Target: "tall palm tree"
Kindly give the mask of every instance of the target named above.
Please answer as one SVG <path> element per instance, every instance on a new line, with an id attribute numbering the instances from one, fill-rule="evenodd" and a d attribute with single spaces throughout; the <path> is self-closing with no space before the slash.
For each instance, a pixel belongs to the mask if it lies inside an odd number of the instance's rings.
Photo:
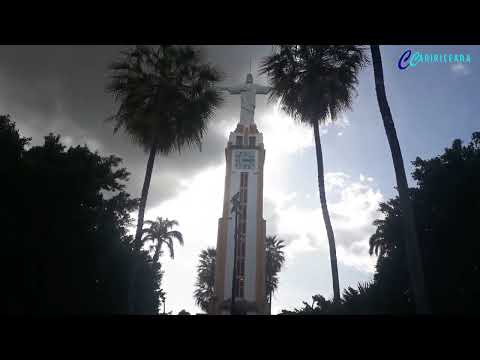
<path id="1" fill-rule="evenodd" d="M 377 98 L 392 157 L 396 178 L 404 227 L 404 237 L 409 273 L 415 300 L 416 309 L 418 313 L 430 313 L 430 308 L 425 285 L 425 281 L 415 223 L 414 213 L 409 193 L 407 180 L 401 150 L 386 95 L 380 49 L 378 45 L 371 45 L 371 50 Z"/>
<path id="2" fill-rule="evenodd" d="M 214 298 L 214 281 L 216 257 L 216 249 L 209 246 L 206 250 L 202 250 L 199 256 L 200 260 L 197 269 L 197 277 L 194 294 L 195 302 L 202 310 L 208 313 L 210 304 L 211 304 Z"/>
<path id="3" fill-rule="evenodd" d="M 158 262 L 159 257 L 162 253 L 161 249 L 163 244 L 168 245 L 170 256 L 174 260 L 174 249 L 173 240 L 177 239 L 180 245 L 184 246 L 184 242 L 182 233 L 176 230 L 170 230 L 173 226 L 178 226 L 178 221 L 174 220 L 170 220 L 167 218 L 157 217 L 156 221 L 147 220 L 145 222 L 149 227 L 142 230 L 145 235 L 143 238 L 143 243 L 150 241 L 150 242 L 154 243 L 150 246 L 150 250 L 154 250 L 154 254 L 152 258 L 154 263 Z"/>
<path id="4" fill-rule="evenodd" d="M 202 63 L 200 53 L 189 46 L 180 47 L 168 45 L 162 45 L 157 48 L 143 46 L 138 46 L 122 53 L 123 59 L 114 62 L 110 65 L 111 77 L 106 90 L 113 94 L 116 102 L 120 103 L 118 111 L 108 119 L 115 122 L 115 132 L 122 128 L 130 135 L 133 141 L 143 147 L 149 154 L 144 182 L 141 195 L 135 240 L 136 249 L 140 249 L 144 215 L 151 177 L 156 153 L 167 155 L 175 151 L 180 152 L 183 147 L 194 145 L 201 146 L 201 141 L 206 131 L 207 124 L 222 101 L 219 90 L 214 85 L 222 79 L 219 71 L 210 65 Z"/>
<path id="5" fill-rule="evenodd" d="M 115 123 L 114 133 L 122 128 L 129 134 L 133 141 L 149 153 L 144 181 L 141 193 L 136 232 L 133 245 L 135 251 L 140 251 L 142 244 L 141 239 L 147 198 L 156 154 L 166 155 L 192 145 L 200 145 L 207 128 L 207 124 L 222 101 L 219 90 L 214 85 L 222 79 L 219 71 L 210 65 L 203 63 L 199 52 L 189 46 L 161 45 L 157 48 L 141 46 L 122 52 L 123 57 L 110 65 L 110 80 L 106 88 L 109 93 L 113 94 L 115 101 L 119 103 L 118 111 L 108 119 Z M 133 292 L 137 268 L 135 264 L 131 271 L 129 286 L 129 311 L 133 312 Z"/>
<path id="6" fill-rule="evenodd" d="M 267 236 L 265 241 L 266 251 L 266 285 L 267 303 L 271 306 L 272 297 L 273 293 L 277 290 L 278 284 L 278 275 L 284 263 L 285 259 L 284 253 L 282 249 L 284 248 L 284 241 L 279 239 L 275 236 Z"/>
<path id="7" fill-rule="evenodd" d="M 316 151 L 319 191 L 320 201 L 329 244 L 333 284 L 334 300 L 340 303 L 340 294 L 336 252 L 334 234 L 329 215 L 325 193 L 323 157 L 319 129 L 319 124 L 329 120 L 334 121 L 341 112 L 351 107 L 352 100 L 358 81 L 358 74 L 361 68 L 366 65 L 367 59 L 362 46 L 305 45 L 278 45 L 278 51 L 262 60 L 261 73 L 268 75 L 272 88 L 269 99 L 279 99 L 282 109 L 296 120 L 313 127 Z"/>

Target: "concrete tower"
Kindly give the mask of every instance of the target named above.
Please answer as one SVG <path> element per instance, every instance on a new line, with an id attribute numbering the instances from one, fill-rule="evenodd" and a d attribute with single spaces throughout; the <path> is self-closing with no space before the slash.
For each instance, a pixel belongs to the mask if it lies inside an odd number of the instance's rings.
<path id="1" fill-rule="evenodd" d="M 231 133 L 225 150 L 226 166 L 223 212 L 218 224 L 217 251 L 215 281 L 215 290 L 216 300 L 211 309 L 211 313 L 218 314 L 230 314 L 230 305 L 232 290 L 233 262 L 236 257 L 235 302 L 249 314 L 264 314 L 266 301 L 265 290 L 265 247 L 266 225 L 263 215 L 263 174 L 265 155 L 263 136 L 258 130 L 254 120 L 255 100 L 256 94 L 267 94 L 271 88 L 254 84 L 252 75 L 248 73 L 246 83 L 239 86 L 221 88 L 232 94 L 241 95 L 241 103 L 240 120 L 235 130 Z M 237 222 L 237 253 L 234 257 L 235 239 L 235 213 L 232 213 L 232 199 L 238 192 L 240 201 Z"/>

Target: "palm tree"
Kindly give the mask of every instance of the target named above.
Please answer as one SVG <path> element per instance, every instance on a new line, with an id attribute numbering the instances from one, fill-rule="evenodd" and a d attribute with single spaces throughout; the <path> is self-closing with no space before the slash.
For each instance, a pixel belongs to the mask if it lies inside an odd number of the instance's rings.
<path id="1" fill-rule="evenodd" d="M 111 78 L 106 90 L 114 95 L 115 99 L 120 105 L 116 114 L 107 119 L 116 122 L 115 132 L 122 127 L 131 137 L 133 141 L 143 147 L 149 154 L 145 178 L 141 195 L 135 240 L 136 247 L 140 250 L 144 214 L 153 167 L 156 153 L 167 155 L 175 151 L 180 152 L 184 146 L 200 145 L 208 122 L 222 101 L 219 91 L 215 88 L 215 84 L 221 80 L 221 74 L 213 67 L 201 62 L 200 53 L 189 46 L 179 47 L 168 45 L 161 45 L 156 49 L 145 46 L 138 46 L 122 53 L 124 57 L 110 65 Z"/>
<path id="2" fill-rule="evenodd" d="M 167 245 L 169 249 L 170 257 L 174 260 L 174 253 L 173 240 L 177 239 L 180 245 L 184 246 L 184 242 L 182 233 L 176 230 L 169 230 L 174 226 L 178 226 L 178 221 L 174 220 L 170 220 L 167 218 L 157 217 L 156 221 L 144 221 L 150 228 L 143 229 L 143 233 L 147 235 L 143 237 L 143 243 L 150 241 L 154 243 L 150 246 L 150 250 L 154 250 L 154 254 L 152 258 L 154 263 L 158 262 L 159 257 L 162 253 L 161 249 L 163 244 Z"/>
<path id="3" fill-rule="evenodd" d="M 408 267 L 417 310 L 418 313 L 430 313 L 430 308 L 425 286 L 425 281 L 415 223 L 414 212 L 411 202 L 401 150 L 386 95 L 380 49 L 378 45 L 371 45 L 371 50 L 377 98 L 392 156 L 395 172 L 404 228 L 403 232 L 407 257 Z"/>
<path id="4" fill-rule="evenodd" d="M 200 260 L 197 269 L 197 277 L 194 294 L 195 302 L 201 309 L 207 313 L 209 312 L 209 307 L 214 299 L 214 280 L 215 272 L 216 252 L 215 248 L 210 247 L 205 250 L 202 250 L 199 256 Z"/>
<path id="5" fill-rule="evenodd" d="M 197 280 L 195 284 L 194 298 L 196 303 L 203 311 L 208 312 L 210 305 L 214 299 L 214 281 L 215 271 L 216 249 L 210 247 L 200 253 L 200 260 L 197 269 Z M 278 286 L 278 273 L 281 269 L 285 260 L 284 254 L 282 248 L 285 246 L 282 240 L 277 240 L 275 236 L 267 236 L 266 241 L 266 290 L 269 302 L 270 304 L 272 295 L 276 290 Z"/>
<path id="6" fill-rule="evenodd" d="M 219 90 L 214 85 L 222 79 L 217 69 L 208 64 L 202 63 L 200 53 L 189 46 L 160 45 L 157 49 L 146 46 L 141 46 L 122 52 L 123 58 L 110 64 L 110 80 L 106 88 L 120 105 L 116 113 L 108 119 L 115 122 L 114 133 L 122 127 L 129 134 L 133 141 L 141 146 L 149 155 L 140 200 L 136 232 L 133 245 L 135 250 L 140 251 L 142 244 L 141 238 L 147 199 L 156 153 L 167 155 L 175 151 L 180 152 L 182 148 L 194 145 L 201 146 L 201 141 L 206 131 L 207 124 L 222 101 Z M 133 312 L 133 291 L 137 268 L 135 264 L 131 271 L 129 289 L 129 311 Z"/>
<path id="7" fill-rule="evenodd" d="M 363 47 L 350 45 L 343 46 L 323 45 L 279 45 L 279 51 L 265 58 L 261 65 L 261 74 L 268 74 L 272 87 L 269 99 L 279 99 L 283 110 L 288 114 L 301 123 L 307 124 L 313 127 L 316 151 L 320 202 L 329 243 L 334 297 L 335 302 L 340 302 L 340 294 L 336 252 L 334 234 L 329 215 L 325 193 L 323 158 L 319 130 L 319 123 L 324 123 L 329 120 L 334 121 L 342 111 L 350 108 L 358 80 L 359 70 L 366 65 L 367 61 Z"/>
<path id="8" fill-rule="evenodd" d="M 282 267 L 285 260 L 283 249 L 285 245 L 283 240 L 277 240 L 276 236 L 267 236 L 265 241 L 266 249 L 266 286 L 267 302 L 271 307 L 272 295 L 276 290 L 278 286 L 278 277 L 277 275 L 280 271 Z"/>

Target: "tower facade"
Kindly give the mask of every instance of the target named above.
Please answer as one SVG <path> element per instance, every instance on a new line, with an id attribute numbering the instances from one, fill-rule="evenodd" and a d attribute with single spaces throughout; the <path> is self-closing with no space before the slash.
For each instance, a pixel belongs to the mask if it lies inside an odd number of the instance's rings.
<path id="1" fill-rule="evenodd" d="M 242 107 L 240 120 L 235 130 L 231 133 L 225 150 L 226 166 L 223 211 L 218 223 L 216 271 L 215 276 L 215 301 L 212 305 L 211 313 L 218 314 L 230 314 L 232 292 L 234 264 L 235 258 L 235 303 L 248 314 L 265 314 L 265 249 L 266 223 L 263 217 L 263 175 L 265 156 L 263 137 L 253 120 L 253 113 L 255 104 L 253 99 L 253 109 L 251 99 L 244 100 L 246 92 L 255 93 L 255 86 L 262 91 L 260 86 L 253 84 L 250 73 L 245 88 L 242 92 Z M 237 221 L 235 221 L 235 214 L 232 210 L 232 198 L 239 192 L 239 204 Z M 235 222 L 237 222 L 237 231 L 235 235 Z M 236 256 L 233 252 L 236 247 Z"/>

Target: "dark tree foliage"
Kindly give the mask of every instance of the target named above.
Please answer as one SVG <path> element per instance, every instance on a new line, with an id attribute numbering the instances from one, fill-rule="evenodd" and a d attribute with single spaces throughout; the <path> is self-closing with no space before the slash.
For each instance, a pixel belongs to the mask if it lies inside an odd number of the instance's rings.
<path id="1" fill-rule="evenodd" d="M 480 210 L 480 132 L 472 134 L 472 141 L 466 146 L 458 139 L 441 155 L 430 160 L 416 159 L 413 163 L 414 167 L 413 178 L 417 181 L 418 187 L 410 190 L 416 216 L 417 233 L 419 238 L 425 270 L 426 281 L 433 313 L 479 313 L 478 304 L 480 300 L 480 246 L 477 223 Z M 408 284 L 406 270 L 403 264 L 405 260 L 405 251 L 401 237 L 401 230 L 396 230 L 400 214 L 398 197 L 383 206 L 383 212 L 387 216 L 385 220 L 378 222 L 378 229 L 371 241 L 371 250 L 384 249 L 378 260 L 375 281 L 384 286 L 393 280 L 396 284 L 394 295 L 403 296 L 404 302 L 411 303 L 412 299 L 411 290 Z"/>
<path id="2" fill-rule="evenodd" d="M 285 246 L 283 240 L 279 239 L 278 240 L 276 235 L 273 236 L 267 236 L 265 241 L 266 253 L 265 259 L 266 267 L 266 290 L 267 300 L 270 304 L 273 293 L 277 290 L 279 281 L 278 274 L 282 268 L 285 261 L 285 257 L 283 249 Z"/>
<path id="3" fill-rule="evenodd" d="M 216 249 L 209 246 L 206 250 L 202 250 L 199 256 L 199 263 L 197 267 L 197 278 L 195 284 L 194 296 L 196 305 L 200 307 L 206 314 L 209 310 L 209 308 L 215 300 L 214 291 L 215 268 L 216 262 Z"/>
<path id="4" fill-rule="evenodd" d="M 0 116 L 0 187 L 1 191 L 0 216 L 2 223 L 1 239 L 2 247 L 0 258 L 4 274 L 1 311 L 8 314 L 116 314 L 127 313 L 127 290 L 128 270 L 134 257 L 140 257 L 141 269 L 136 291 L 136 313 L 158 313 L 159 302 L 158 297 L 162 274 L 159 264 L 152 264 L 147 252 L 133 252 L 133 237 L 127 235 L 127 229 L 131 221 L 129 214 L 137 208 L 138 201 L 130 198 L 124 189 L 129 173 L 123 168 L 118 168 L 122 160 L 115 156 L 103 157 L 84 146 L 66 148 L 60 141 L 60 136 L 51 134 L 45 137 L 44 145 L 27 148 L 30 139 L 22 138 L 8 116 Z"/>
<path id="5" fill-rule="evenodd" d="M 420 242 L 428 292 L 433 314 L 478 314 L 480 299 L 480 243 L 478 239 L 478 216 L 480 209 L 480 132 L 475 132 L 469 145 L 464 145 L 458 139 L 440 156 L 427 160 L 418 158 L 413 162 L 414 168 L 413 177 L 417 182 L 417 187 L 409 189 L 414 208 L 417 234 Z M 398 196 L 379 206 L 385 218 L 375 221 L 378 230 L 370 238 L 370 254 L 378 254 L 376 272 L 372 283 L 358 285 L 358 289 L 349 288 L 344 290 L 342 304 L 334 313 L 341 314 L 413 314 L 415 310 L 406 261 L 406 256 L 403 235 L 402 215 Z M 322 297 L 317 294 L 312 305 L 305 303 L 303 308 L 292 311 L 284 311 L 283 314 L 329 314 L 329 301 L 321 301 Z"/>
<path id="6" fill-rule="evenodd" d="M 304 301 L 303 304 L 304 305 L 301 309 L 296 308 L 292 311 L 284 310 L 283 309 L 281 315 L 321 315 L 334 314 L 338 312 L 339 305 L 335 304 L 333 301 L 327 300 L 321 295 L 313 295 L 312 298 L 312 303 L 311 305 Z"/>

